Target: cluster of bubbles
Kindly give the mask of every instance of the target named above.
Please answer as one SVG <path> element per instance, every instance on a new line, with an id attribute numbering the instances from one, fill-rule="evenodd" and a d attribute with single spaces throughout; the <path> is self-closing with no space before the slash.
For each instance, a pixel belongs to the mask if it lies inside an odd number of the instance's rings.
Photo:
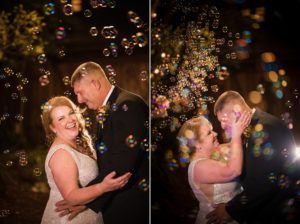
<path id="1" fill-rule="evenodd" d="M 113 103 L 111 107 L 112 111 L 115 111 L 113 112 L 117 111 L 118 107 L 119 106 L 115 103 Z"/>
<path id="2" fill-rule="evenodd" d="M 146 25 L 145 24 L 142 19 L 138 16 L 138 14 L 133 11 L 129 10 L 131 11 L 128 11 L 127 16 L 128 14 L 128 18 L 130 21 L 131 22 L 138 28 L 142 28 Z"/>
<path id="3" fill-rule="evenodd" d="M 146 70 L 142 70 L 144 71 L 141 71 L 139 75 L 142 82 L 143 81 L 147 81 L 148 79 L 148 72 Z"/>
<path id="4" fill-rule="evenodd" d="M 49 3 L 44 4 L 43 8 L 44 14 L 48 16 L 51 15 L 55 14 L 55 4 L 51 2 Z"/>
<path id="5" fill-rule="evenodd" d="M 19 158 L 19 165 L 22 166 L 26 166 L 28 163 L 28 157 L 25 151 L 21 150 L 22 151 L 18 151 L 16 154 Z"/>
<path id="6" fill-rule="evenodd" d="M 41 110 L 44 111 L 48 111 L 52 109 L 52 107 L 47 100 L 46 102 L 41 105 Z"/>
<path id="7" fill-rule="evenodd" d="M 39 69 L 42 74 L 39 78 L 39 82 L 42 87 L 43 85 L 43 87 L 48 85 L 50 82 L 49 78 L 51 74 L 51 72 L 50 71 L 43 68 L 41 68 Z"/>
<path id="8" fill-rule="evenodd" d="M 106 65 L 105 67 L 106 73 L 108 76 L 108 78 L 111 84 L 115 85 L 116 84 L 116 80 L 115 79 L 116 75 L 117 75 L 115 70 L 112 65 Z"/>
<path id="9" fill-rule="evenodd" d="M 92 126 L 92 122 L 90 118 L 91 117 L 86 117 L 84 118 L 85 120 L 85 126 L 86 128 L 90 128 Z"/>
<path id="10" fill-rule="evenodd" d="M 69 76 L 64 76 L 62 80 L 64 85 L 68 86 L 69 84 L 70 86 L 70 81 L 71 81 Z"/>
<path id="11" fill-rule="evenodd" d="M 137 32 L 137 33 L 131 36 L 130 40 L 129 40 L 126 38 L 122 38 L 121 43 L 122 48 L 123 46 L 125 53 L 128 55 L 132 55 L 133 53 L 134 46 L 143 47 L 147 46 L 148 42 L 146 35 L 142 32 Z M 112 55 L 113 57 L 117 57 L 118 55 L 118 46 L 115 42 L 111 42 L 108 48 L 104 48 L 102 52 L 104 56 L 108 57 L 108 56 Z M 117 34 L 117 30 L 115 33 L 115 31 L 113 32 L 108 32 L 102 33 L 103 37 L 105 35 L 106 37 L 104 38 L 109 39 L 113 39 L 115 36 L 112 35 L 112 33 Z"/>
<path id="12" fill-rule="evenodd" d="M 191 8 L 186 8 L 183 4 L 181 7 L 177 6 L 176 10 L 181 9 L 184 15 L 180 19 L 180 24 L 174 29 L 163 24 L 156 14 L 151 16 L 153 20 L 152 37 L 152 52 L 153 63 L 151 75 L 152 88 L 151 111 L 152 118 L 154 118 L 152 128 L 152 144 L 157 145 L 158 142 L 162 140 L 162 130 L 168 127 L 173 132 L 179 129 L 181 124 L 189 118 L 189 113 L 205 115 L 209 114 L 208 105 L 215 102 L 213 95 L 219 92 L 219 87 L 217 82 L 225 80 L 231 75 L 226 67 L 220 64 L 220 59 L 229 60 L 235 60 L 238 58 L 234 48 L 234 41 L 240 39 L 240 33 L 234 34 L 230 31 L 229 26 L 222 26 L 219 12 L 217 8 L 213 6 L 204 6 L 201 10 L 199 7 Z M 168 150 L 166 157 L 167 162 L 170 169 L 175 169 L 178 165 L 185 166 L 188 158 L 183 156 L 178 162 Z M 189 13 L 194 13 L 196 18 L 192 20 L 187 19 Z M 156 150 L 155 146 L 152 150 Z"/>
<path id="13" fill-rule="evenodd" d="M 101 31 L 102 36 L 106 39 L 114 39 L 116 38 L 118 34 L 118 30 L 113 26 L 104 26 Z"/>
<path id="14" fill-rule="evenodd" d="M 23 74 L 19 72 L 15 72 L 14 70 L 9 67 L 4 67 L 3 70 L 3 74 L 1 71 L 0 80 L 5 80 L 4 83 L 4 87 L 9 91 L 11 91 L 10 96 L 11 100 L 15 101 L 19 101 L 18 100 L 22 103 L 27 103 L 28 99 L 25 95 L 24 97 L 24 92 L 23 92 L 25 87 L 29 82 L 29 81 Z M 9 113 L 4 111 L 3 114 L 0 114 L 0 124 L 6 120 L 10 117 Z M 14 117 L 16 121 L 22 121 L 24 117 L 20 113 L 16 113 Z M 18 78 L 17 79 L 17 83 L 15 84 L 15 88 L 13 88 L 14 86 L 10 80 L 10 79 L 14 77 Z"/>
<path id="15" fill-rule="evenodd" d="M 96 118 L 97 122 L 101 125 L 103 125 L 106 120 L 106 115 L 107 117 L 106 111 L 99 111 L 96 116 Z"/>
<path id="16" fill-rule="evenodd" d="M 165 156 L 165 160 L 167 164 L 168 169 L 171 171 L 172 171 L 179 167 L 179 165 L 177 159 L 176 159 L 172 150 L 168 149 L 167 151 L 166 149 Z"/>
<path id="17" fill-rule="evenodd" d="M 242 10 L 241 11 L 243 17 L 247 17 L 251 20 L 252 24 L 251 24 L 254 29 L 259 29 L 260 27 L 260 23 L 264 22 L 265 18 L 265 7 L 261 6 L 259 7 L 254 8 L 256 9 L 245 8 Z M 240 1 L 235 1 L 238 2 L 240 4 L 246 2 L 243 0 L 238 0 Z"/>
<path id="18" fill-rule="evenodd" d="M 106 8 L 106 7 L 111 8 L 115 8 L 116 4 L 116 1 L 114 0 L 91 0 L 89 1 L 91 6 L 91 7 L 95 9 L 99 7 Z"/>
<path id="19" fill-rule="evenodd" d="M 72 4 L 65 0 L 61 0 L 62 7 L 62 11 L 64 15 L 69 16 L 73 15 L 73 13 L 81 10 L 81 3 L 80 3 L 77 1 L 72 1 Z M 50 3 L 46 3 L 43 8 L 44 12 L 45 15 L 48 16 L 55 14 L 55 3 L 51 2 Z M 91 5 L 92 3 L 94 1 L 91 1 Z"/>
<path id="20" fill-rule="evenodd" d="M 149 184 L 147 180 L 148 179 L 143 178 L 145 179 L 140 180 L 138 184 L 141 191 L 146 192 L 149 190 Z"/>
<path id="21" fill-rule="evenodd" d="M 286 73 L 284 69 L 280 69 L 277 63 L 276 62 L 276 57 L 274 53 L 270 52 L 266 52 L 261 54 L 261 58 L 262 62 L 261 64 L 264 72 L 264 76 L 265 80 L 272 83 L 272 90 L 274 94 L 277 99 L 283 99 L 284 95 L 284 91 L 283 89 L 287 87 L 288 83 Z"/>
<path id="22" fill-rule="evenodd" d="M 147 36 L 146 36 L 144 32 L 139 31 L 134 34 L 129 38 L 123 37 L 120 43 L 124 50 L 125 54 L 130 55 L 134 54 L 133 53 L 134 47 L 137 46 L 141 48 L 147 46 L 148 42 Z M 102 36 L 106 39 L 115 39 L 118 34 L 118 30 L 113 26 L 104 26 L 102 30 L 101 31 Z M 109 47 L 103 49 L 102 54 L 107 57 L 111 55 L 114 57 L 118 57 L 118 46 L 115 42 L 111 42 L 109 46 Z M 145 24 L 142 20 L 136 13 L 132 11 L 128 11 L 128 16 L 129 20 L 135 24 L 137 28 L 145 28 Z M 98 34 L 98 30 L 97 33 L 95 30 L 95 36 L 99 35 Z"/>
<path id="23" fill-rule="evenodd" d="M 269 177 L 267 177 L 269 181 L 273 184 L 277 184 L 281 189 L 285 189 L 289 187 L 291 183 L 291 181 L 287 175 L 283 174 L 277 175 L 273 172 L 272 172 L 267 176 Z"/>
<path id="24" fill-rule="evenodd" d="M 220 27 L 219 12 L 215 6 L 210 8 L 203 8 L 196 21 L 189 21 L 185 24 L 182 24 L 183 29 L 172 32 L 164 27 L 154 26 L 153 39 L 153 45 L 160 47 L 156 54 L 159 54 L 161 63 L 153 66 L 151 77 L 154 82 L 153 97 L 153 101 L 156 102 L 156 97 L 165 96 L 170 103 L 170 110 L 177 113 L 187 112 L 199 108 L 204 108 L 206 103 L 214 103 L 214 98 L 206 95 L 210 91 L 213 93 L 219 92 L 218 84 L 208 85 L 213 79 L 224 80 L 229 76 L 229 72 L 225 66 L 221 66 L 219 62 L 219 55 L 226 42 L 228 46 L 232 47 L 233 43 L 231 39 L 232 35 L 227 26 Z M 164 86 L 161 80 L 166 79 L 166 76 L 170 76 L 169 79 L 168 87 Z M 236 60 L 236 53 L 231 48 L 230 59 Z M 171 42 L 165 47 L 169 48 L 163 49 L 165 43 L 161 43 L 163 38 Z M 154 105 L 154 109 L 160 106 Z"/>
<path id="25" fill-rule="evenodd" d="M 11 215 L 11 211 L 8 209 L 1 209 L 0 212 L 0 218 L 4 218 L 10 215 Z"/>
<path id="26" fill-rule="evenodd" d="M 104 48 L 103 51 L 103 55 L 107 57 L 111 55 L 114 57 L 117 57 L 118 55 L 118 47 L 116 43 L 112 42 L 111 42 L 109 46 L 109 48 Z"/>
<path id="27" fill-rule="evenodd" d="M 286 109 L 289 110 L 293 109 L 294 105 L 296 104 L 299 97 L 299 93 L 298 89 L 293 89 L 290 93 L 285 90 L 289 84 L 287 75 L 285 70 L 279 67 L 276 61 L 276 57 L 274 53 L 270 52 L 265 52 L 261 54 L 261 61 L 262 61 L 261 65 L 264 72 L 264 78 L 267 82 L 271 83 L 271 90 L 276 98 L 280 100 L 285 100 L 283 99 L 289 98 L 285 102 Z M 265 93 L 265 87 L 261 84 L 259 84 L 256 91 L 252 91 L 253 95 L 252 99 L 250 98 L 251 102 L 256 103 L 260 103 L 262 99 L 261 95 Z M 281 118 L 289 129 L 293 129 L 293 120 L 292 116 L 289 112 L 285 112 L 281 114 Z"/>
<path id="28" fill-rule="evenodd" d="M 242 36 L 240 33 L 236 33 L 235 36 L 236 39 L 235 42 L 236 55 L 239 60 L 244 60 L 248 58 L 249 58 L 250 54 L 250 43 L 252 43 L 252 35 L 251 31 L 247 30 L 245 30 L 242 32 Z"/>
<path id="29" fill-rule="evenodd" d="M 23 150 L 19 150 L 15 152 L 15 156 L 19 157 L 18 158 L 18 162 L 20 166 L 26 166 L 28 163 L 28 157 L 25 151 Z M 14 165 L 14 162 L 11 160 L 7 160 L 9 161 L 6 161 L 5 165 L 8 167 L 10 167 Z M 7 155 L 10 154 L 10 150 L 8 149 L 7 149 L 3 151 L 3 154 Z"/>
<path id="30" fill-rule="evenodd" d="M 140 144 L 141 148 L 145 151 L 149 151 L 149 142 L 147 138 L 146 138 L 142 140 Z"/>
<path id="31" fill-rule="evenodd" d="M 63 26 L 58 26 L 55 31 L 55 36 L 57 40 L 61 40 L 65 39 L 66 35 L 66 28 Z"/>

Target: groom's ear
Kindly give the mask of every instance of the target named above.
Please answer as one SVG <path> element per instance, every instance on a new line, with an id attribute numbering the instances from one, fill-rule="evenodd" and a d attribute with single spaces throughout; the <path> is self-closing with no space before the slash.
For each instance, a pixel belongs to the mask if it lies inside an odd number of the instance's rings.
<path id="1" fill-rule="evenodd" d="M 91 82 L 91 83 L 98 91 L 101 87 L 101 84 L 99 80 L 93 79 Z"/>

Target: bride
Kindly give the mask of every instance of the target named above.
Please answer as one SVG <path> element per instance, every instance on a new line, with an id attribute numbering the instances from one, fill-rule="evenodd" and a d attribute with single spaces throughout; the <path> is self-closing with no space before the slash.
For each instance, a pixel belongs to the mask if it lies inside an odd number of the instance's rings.
<path id="1" fill-rule="evenodd" d="M 243 190 L 241 187 L 234 179 L 241 174 L 243 158 L 242 148 L 241 135 L 249 123 L 251 115 L 245 111 L 238 120 L 233 123 L 232 130 L 232 138 L 230 144 L 219 145 L 218 141 L 216 137 L 217 135 L 213 130 L 211 123 L 206 118 L 202 116 L 190 119 L 183 124 L 178 134 L 180 152 L 184 154 L 190 154 L 191 158 L 191 161 L 188 168 L 188 179 L 192 190 L 199 203 L 199 211 L 195 223 L 198 224 L 206 223 L 206 216 L 211 210 L 212 212 L 214 204 L 224 203 L 228 201 Z M 229 223 L 236 223 L 235 220 Z"/>
<path id="2" fill-rule="evenodd" d="M 96 159 L 96 153 L 92 146 L 90 137 L 86 129 L 82 115 L 77 111 L 74 103 L 69 98 L 62 96 L 51 98 L 44 106 L 41 118 L 46 134 L 49 139 L 53 141 L 46 157 L 45 166 L 46 174 L 50 188 L 50 195 L 42 219 L 41 223 L 46 224 L 51 223 L 60 224 L 71 223 L 67 220 L 67 216 L 61 217 L 55 211 L 55 203 L 63 199 L 67 201 L 70 205 L 83 205 L 91 201 L 106 192 L 119 189 L 126 184 L 131 174 L 127 173 L 122 176 L 115 178 L 116 173 L 112 172 L 105 177 L 103 181 L 97 184 L 86 187 L 85 186 L 98 175 L 98 169 Z M 101 212 L 96 213 L 88 208 L 72 219 L 72 223 L 79 224 L 95 224 L 103 223 Z M 65 212 L 71 213 L 70 207 Z"/>

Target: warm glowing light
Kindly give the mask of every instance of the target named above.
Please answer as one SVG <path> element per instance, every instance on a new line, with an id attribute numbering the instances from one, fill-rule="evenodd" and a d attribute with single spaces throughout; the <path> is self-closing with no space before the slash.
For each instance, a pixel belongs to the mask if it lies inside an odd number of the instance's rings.
<path id="1" fill-rule="evenodd" d="M 72 0 L 71 2 L 73 11 L 76 12 L 80 12 L 82 9 L 82 0 Z"/>
<path id="2" fill-rule="evenodd" d="M 300 159 L 300 147 L 296 147 L 295 151 L 295 155 L 296 159 Z"/>
<path id="3" fill-rule="evenodd" d="M 268 73 L 268 77 L 270 81 L 275 82 L 278 80 L 278 76 L 276 72 L 275 71 L 271 71 Z"/>
<path id="4" fill-rule="evenodd" d="M 286 73 L 284 69 L 280 69 L 278 72 L 279 75 L 284 76 Z"/>
<path id="5" fill-rule="evenodd" d="M 274 62 L 276 59 L 275 54 L 270 52 L 266 52 L 262 54 L 261 57 L 263 62 L 268 63 Z"/>
<path id="6" fill-rule="evenodd" d="M 250 95 L 248 96 L 250 101 L 254 104 L 258 104 L 262 101 L 262 97 L 260 93 L 261 92 L 256 91 L 252 91 L 248 94 Z"/>

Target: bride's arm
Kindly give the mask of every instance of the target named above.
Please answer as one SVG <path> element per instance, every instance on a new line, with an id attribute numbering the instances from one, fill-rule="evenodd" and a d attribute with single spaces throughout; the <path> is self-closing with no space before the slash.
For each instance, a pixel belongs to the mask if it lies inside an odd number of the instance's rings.
<path id="1" fill-rule="evenodd" d="M 112 172 L 106 176 L 102 182 L 86 187 L 80 188 L 78 184 L 79 177 L 78 176 L 78 169 L 76 164 L 73 158 L 68 152 L 63 149 L 59 149 L 54 153 L 49 162 L 49 166 L 51 169 L 52 174 L 55 182 L 64 199 L 71 205 L 85 204 L 93 200 L 106 192 L 122 188 L 127 182 L 131 174 L 127 173 L 117 178 L 112 178 L 117 174 L 114 172 Z"/>
<path id="2" fill-rule="evenodd" d="M 231 180 L 240 175 L 242 170 L 243 156 L 241 135 L 243 131 L 247 126 L 250 122 L 251 116 L 248 112 L 244 112 L 238 120 L 233 124 L 232 137 L 230 144 L 230 157 L 227 163 L 210 159 L 200 161 L 196 164 L 194 173 L 194 177 L 197 183 L 218 183 L 227 182 Z"/>

